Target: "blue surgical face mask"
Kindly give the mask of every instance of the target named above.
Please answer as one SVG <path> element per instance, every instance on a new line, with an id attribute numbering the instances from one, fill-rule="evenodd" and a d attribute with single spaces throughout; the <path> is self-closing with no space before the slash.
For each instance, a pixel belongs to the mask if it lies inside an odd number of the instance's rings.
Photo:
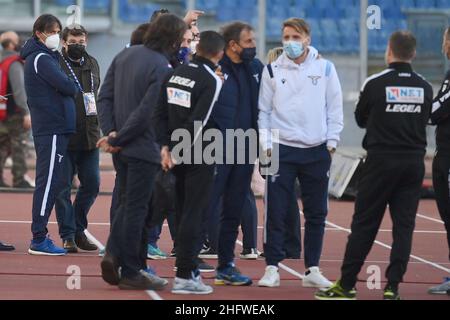
<path id="1" fill-rule="evenodd" d="M 191 49 L 187 47 L 181 47 L 178 53 L 178 60 L 182 63 L 184 64 L 189 63 L 189 57 L 191 53 Z"/>
<path id="2" fill-rule="evenodd" d="M 302 42 L 292 41 L 287 41 L 283 42 L 283 48 L 289 58 L 294 60 L 302 56 L 305 51 L 305 48 Z"/>

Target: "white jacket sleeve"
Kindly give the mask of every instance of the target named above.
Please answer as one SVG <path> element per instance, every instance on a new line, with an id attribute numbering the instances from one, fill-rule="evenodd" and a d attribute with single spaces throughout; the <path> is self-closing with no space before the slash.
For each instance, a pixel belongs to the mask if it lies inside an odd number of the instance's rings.
<path id="1" fill-rule="evenodd" d="M 271 116 L 273 108 L 273 102 L 274 90 L 270 76 L 266 65 L 263 71 L 262 76 L 259 95 L 259 112 L 258 121 L 259 135 L 260 143 L 264 151 L 272 148 L 271 121 Z"/>
<path id="2" fill-rule="evenodd" d="M 326 94 L 327 122 L 327 146 L 329 147 L 336 148 L 340 140 L 340 134 L 344 127 L 343 102 L 343 98 L 342 91 L 340 83 L 334 64 L 331 64 L 331 70 L 328 79 Z"/>

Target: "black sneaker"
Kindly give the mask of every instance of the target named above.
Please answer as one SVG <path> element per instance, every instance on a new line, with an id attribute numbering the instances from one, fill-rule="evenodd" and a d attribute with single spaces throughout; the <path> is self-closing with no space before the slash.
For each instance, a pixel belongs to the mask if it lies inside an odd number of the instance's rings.
<path id="1" fill-rule="evenodd" d="M 206 273 L 215 272 L 215 268 L 212 266 L 206 263 L 203 259 L 199 258 L 198 259 L 197 261 L 198 269 L 201 273 Z"/>
<path id="2" fill-rule="evenodd" d="M 218 259 L 218 254 L 214 249 L 210 248 L 209 248 L 201 251 L 198 257 L 202 259 Z"/>
<path id="3" fill-rule="evenodd" d="M 84 233 L 80 233 L 75 236 L 75 242 L 79 249 L 86 251 L 95 251 L 98 249 L 96 245 L 90 242 L 87 237 Z"/>
<path id="4" fill-rule="evenodd" d="M 14 251 L 15 249 L 16 248 L 12 245 L 4 243 L 0 241 L 0 251 Z"/>
<path id="5" fill-rule="evenodd" d="M 118 263 L 117 258 L 112 255 L 106 251 L 105 250 L 105 254 L 103 258 L 101 263 L 101 267 L 102 279 L 106 282 L 111 285 L 118 285 L 119 283 L 120 278 L 119 267 Z"/>
<path id="6" fill-rule="evenodd" d="M 246 260 L 254 260 L 258 259 L 258 253 L 256 248 L 244 248 L 240 255 L 240 258 Z"/>
<path id="7" fill-rule="evenodd" d="M 122 290 L 162 290 L 168 283 L 168 281 L 163 279 L 156 276 L 144 275 L 140 273 L 136 277 L 130 278 L 124 278 L 120 279 L 118 287 Z"/>
<path id="8" fill-rule="evenodd" d="M 332 285 L 329 289 L 322 289 L 316 292 L 314 297 L 318 300 L 356 300 L 356 290 L 353 289 L 349 291 L 343 288 L 341 285 L 340 281 L 337 281 L 336 283 Z"/>
<path id="9" fill-rule="evenodd" d="M 401 300 L 401 298 L 398 292 L 398 289 L 394 288 L 393 287 L 388 285 L 385 289 L 384 292 L 383 296 L 383 300 Z"/>
<path id="10" fill-rule="evenodd" d="M 78 251 L 77 245 L 76 244 L 74 240 L 70 239 L 68 240 L 64 240 L 63 243 L 63 248 L 69 253 L 77 253 Z"/>
<path id="11" fill-rule="evenodd" d="M 176 250 L 177 249 L 173 248 L 170 253 L 170 257 L 176 257 Z"/>

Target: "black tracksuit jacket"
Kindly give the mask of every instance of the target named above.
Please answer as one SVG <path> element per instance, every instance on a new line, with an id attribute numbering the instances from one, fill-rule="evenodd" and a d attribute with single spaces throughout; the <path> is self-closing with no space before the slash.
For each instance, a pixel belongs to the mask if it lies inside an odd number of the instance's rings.
<path id="1" fill-rule="evenodd" d="M 190 64 L 179 66 L 164 84 L 161 93 L 159 102 L 153 116 L 153 120 L 156 133 L 156 140 L 162 146 L 169 146 L 171 150 L 177 142 L 171 141 L 171 136 L 174 131 L 178 129 L 185 129 L 189 131 L 192 145 L 200 138 L 203 131 L 208 128 L 213 127 L 210 120 L 211 112 L 218 97 L 222 86 L 222 81 L 215 73 L 215 65 L 210 61 L 201 57 L 196 57 Z M 195 122 L 201 123 L 201 126 L 194 127 Z"/>
<path id="2" fill-rule="evenodd" d="M 424 156 L 426 149 L 427 142 L 426 135 L 426 126 L 429 120 L 433 98 L 433 91 L 431 85 L 423 78 L 414 72 L 410 64 L 406 63 L 391 63 L 389 68 L 380 73 L 368 78 L 362 89 L 355 113 L 357 124 L 362 128 L 368 129 L 362 146 L 371 154 L 411 154 Z"/>

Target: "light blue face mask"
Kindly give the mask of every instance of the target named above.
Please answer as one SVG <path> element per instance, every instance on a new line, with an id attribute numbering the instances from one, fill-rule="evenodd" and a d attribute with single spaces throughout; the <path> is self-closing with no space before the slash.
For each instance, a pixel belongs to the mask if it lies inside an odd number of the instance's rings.
<path id="1" fill-rule="evenodd" d="M 283 46 L 284 50 L 289 58 L 292 59 L 296 59 L 298 58 L 304 53 L 305 49 L 303 43 L 295 41 L 285 41 L 284 43 L 283 41 Z"/>

